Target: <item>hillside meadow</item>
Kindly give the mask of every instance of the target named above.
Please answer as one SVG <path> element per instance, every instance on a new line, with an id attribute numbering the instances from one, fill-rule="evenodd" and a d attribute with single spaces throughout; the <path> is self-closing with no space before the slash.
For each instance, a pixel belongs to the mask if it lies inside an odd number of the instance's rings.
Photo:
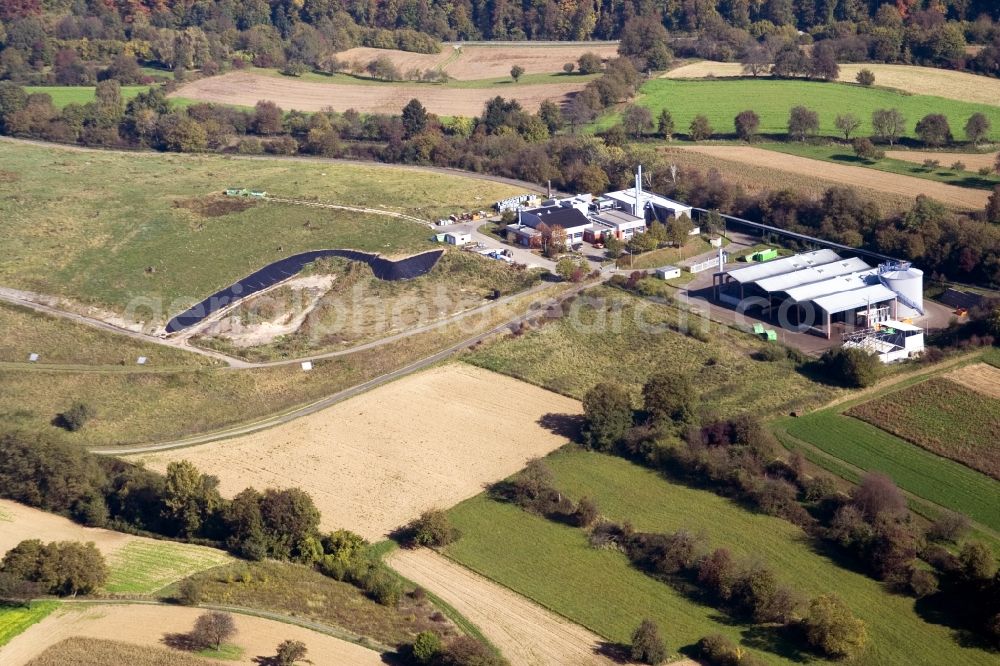
<path id="1" fill-rule="evenodd" d="M 927 114 L 940 113 L 947 116 L 954 134 L 961 139 L 963 126 L 970 115 L 981 111 L 992 123 L 990 140 L 1000 140 L 1000 107 L 925 95 L 910 95 L 879 88 L 865 88 L 857 85 L 803 80 L 727 79 L 703 80 L 655 79 L 643 84 L 636 103 L 650 109 L 655 119 L 663 108 L 672 114 L 678 134 L 686 134 L 691 121 L 697 114 L 706 115 L 716 133 L 734 134 L 733 119 L 741 111 L 751 109 L 760 115 L 760 134 L 786 134 L 790 108 L 801 104 L 819 113 L 820 135 L 842 136 L 833 123 L 838 114 L 851 112 L 863 122 L 857 135 L 872 134 L 871 115 L 877 109 L 899 109 L 906 119 L 907 137 L 914 137 L 914 125 Z M 616 114 L 600 120 L 599 127 L 608 127 L 619 118 Z"/>
<path id="2" fill-rule="evenodd" d="M 142 315 L 160 321 L 273 261 L 307 249 L 348 248 L 398 256 L 429 248 L 429 229 L 421 224 L 379 215 L 221 197 L 222 189 L 238 186 L 265 190 L 274 195 L 385 209 L 431 220 L 456 212 L 487 207 L 496 200 L 521 192 L 520 188 L 479 179 L 425 170 L 304 160 L 242 159 L 221 156 L 144 153 L 135 154 L 41 146 L 9 141 L 0 152 L 0 242 L 6 250 L 0 258 L 0 285 L 66 297 L 121 313 L 138 297 L 153 306 Z"/>
<path id="3" fill-rule="evenodd" d="M 82 105 L 94 101 L 96 87 L 92 86 L 24 86 L 25 91 L 29 94 L 45 94 L 49 95 L 55 107 L 61 109 L 70 104 Z M 121 86 L 122 99 L 127 102 L 140 93 L 147 91 L 150 86 L 136 85 L 134 86 Z"/>
<path id="4" fill-rule="evenodd" d="M 870 665 L 979 665 L 990 657 L 983 651 L 958 645 L 949 628 L 927 622 L 914 609 L 914 599 L 888 593 L 881 584 L 859 573 L 842 568 L 813 546 L 809 538 L 798 528 L 783 520 L 748 511 L 713 493 L 670 482 L 653 471 L 612 456 L 576 450 L 563 450 L 546 458 L 558 488 L 573 500 L 586 496 L 595 500 L 603 516 L 615 521 L 631 521 L 637 530 L 665 532 L 687 529 L 703 534 L 710 548 L 726 547 L 739 557 L 764 562 L 777 573 L 780 581 L 810 597 L 835 590 L 867 625 L 871 643 L 864 654 L 852 663 Z M 462 536 L 445 550 L 448 556 L 579 623 L 614 642 L 627 643 L 633 629 L 645 617 L 653 618 L 663 629 L 669 652 L 688 651 L 700 637 L 717 632 L 726 635 L 771 665 L 817 660 L 815 656 L 799 651 L 796 644 L 772 632 L 748 626 L 694 600 L 634 568 L 620 552 L 590 548 L 585 530 L 558 524 L 480 495 L 455 507 L 449 514 Z"/>

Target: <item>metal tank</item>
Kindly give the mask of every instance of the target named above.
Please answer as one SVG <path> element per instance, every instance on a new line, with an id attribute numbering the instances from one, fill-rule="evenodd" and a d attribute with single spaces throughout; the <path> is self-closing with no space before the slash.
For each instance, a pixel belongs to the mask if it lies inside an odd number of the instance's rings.
<path id="1" fill-rule="evenodd" d="M 923 272 L 907 263 L 899 264 L 884 264 L 879 267 L 879 280 L 888 288 L 895 292 L 898 296 L 897 311 L 897 317 L 901 319 L 918 317 L 924 314 L 923 299 Z"/>

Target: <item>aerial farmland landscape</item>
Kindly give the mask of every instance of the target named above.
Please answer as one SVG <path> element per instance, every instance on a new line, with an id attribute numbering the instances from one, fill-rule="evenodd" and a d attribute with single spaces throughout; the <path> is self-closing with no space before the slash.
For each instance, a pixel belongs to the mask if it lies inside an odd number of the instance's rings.
<path id="1" fill-rule="evenodd" d="M 606 666 L 621 664 L 696 666 L 982 666 L 1000 663 L 1000 5 L 990 0 L 726 0 L 596 3 L 286 0 L 0 0 L 0 666 L 369 666 Z"/>

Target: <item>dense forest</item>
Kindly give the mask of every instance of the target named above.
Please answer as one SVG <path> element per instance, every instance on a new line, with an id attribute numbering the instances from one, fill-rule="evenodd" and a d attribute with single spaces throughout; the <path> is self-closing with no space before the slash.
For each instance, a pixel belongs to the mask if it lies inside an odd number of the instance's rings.
<path id="1" fill-rule="evenodd" d="M 827 41 L 840 61 L 916 62 L 1000 75 L 1000 3 L 988 0 L 595 0 L 586 2 L 545 0 L 365 0 L 179 0 L 6 0 L 0 4 L 0 77 L 28 84 L 55 83 L 65 85 L 89 83 L 100 77 L 115 77 L 123 84 L 140 82 L 144 74 L 130 71 L 127 78 L 111 64 L 119 57 L 182 73 L 193 68 L 207 74 L 249 63 L 279 67 L 292 63 L 332 71 L 337 53 L 358 45 L 436 53 L 440 40 L 569 40 L 618 39 L 630 44 L 656 39 L 662 53 L 726 60 L 742 59 L 760 49 L 772 55 L 785 45 Z"/>

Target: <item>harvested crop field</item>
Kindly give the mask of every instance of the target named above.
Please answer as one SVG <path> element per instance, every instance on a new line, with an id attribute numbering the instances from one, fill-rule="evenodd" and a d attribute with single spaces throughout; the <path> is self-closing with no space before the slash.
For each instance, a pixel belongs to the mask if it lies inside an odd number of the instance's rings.
<path id="1" fill-rule="evenodd" d="M 989 396 L 947 379 L 934 378 L 852 407 L 845 413 L 916 444 L 939 455 L 955 460 L 1000 480 L 1000 450 L 996 445 L 1000 438 L 1000 399 Z"/>
<path id="2" fill-rule="evenodd" d="M 946 377 L 950 380 L 992 398 L 1000 399 L 1000 368 L 984 363 L 979 363 L 963 367 L 948 373 Z"/>
<path id="3" fill-rule="evenodd" d="M 287 424 L 247 436 L 169 452 L 140 456 L 151 469 L 164 470 L 170 461 L 186 459 L 220 479 L 220 491 L 229 497 L 247 487 L 300 487 L 311 495 L 322 513 L 324 529 L 348 528 L 370 539 L 379 539 L 427 509 L 446 508 L 481 491 L 484 484 L 504 478 L 520 469 L 528 459 L 545 454 L 564 444 L 566 440 L 538 423 L 547 414 L 579 414 L 582 406 L 576 401 L 489 371 L 462 364 L 450 364 L 415 374 Z"/>
<path id="4" fill-rule="evenodd" d="M 697 145 L 678 147 L 685 150 L 743 163 L 753 167 L 764 167 L 798 175 L 811 176 L 837 184 L 876 190 L 893 195 L 914 199 L 921 193 L 953 208 L 979 210 L 985 206 L 989 195 L 989 191 L 964 188 L 912 177 L 858 167 L 835 164 L 787 154 L 778 155 L 765 149 L 746 146 L 726 145 Z"/>
<path id="5" fill-rule="evenodd" d="M 351 109 L 364 113 L 398 114 L 410 99 L 418 98 L 429 111 L 441 115 L 476 116 L 481 113 L 486 102 L 498 94 L 495 88 L 456 88 L 427 84 L 386 83 L 377 85 L 330 84 L 286 79 L 242 72 L 237 72 L 197 80 L 174 91 L 170 96 L 207 102 L 252 107 L 259 101 L 270 100 L 287 110 L 318 111 L 329 108 L 341 112 Z M 560 100 L 584 87 L 585 81 L 574 83 L 538 84 L 517 85 L 504 90 L 504 97 L 517 100 L 528 112 L 537 110 L 542 101 L 549 99 Z"/>
<path id="6" fill-rule="evenodd" d="M 920 164 L 928 160 L 937 160 L 944 168 L 959 161 L 965 165 L 967 171 L 971 171 L 986 167 L 994 168 L 998 156 L 998 152 L 986 153 L 957 153 L 926 151 L 890 150 L 885 152 L 887 158 L 895 159 Z"/>
<path id="7" fill-rule="evenodd" d="M 428 549 L 394 551 L 386 561 L 405 577 L 430 590 L 458 611 L 481 630 L 511 663 L 528 666 L 587 666 L 610 665 L 616 662 L 598 654 L 601 642 L 597 635 L 551 612 L 505 587 L 491 581 Z"/>
<path id="8" fill-rule="evenodd" d="M 162 647 L 164 635 L 185 633 L 191 630 L 197 617 L 204 611 L 194 608 L 161 605 L 117 604 L 86 605 L 82 604 L 65 604 L 64 606 L 14 639 L 0 651 L 0 662 L 7 666 L 21 666 L 62 640 L 74 637 L 111 639 L 142 646 Z M 280 642 L 287 639 L 304 641 L 314 664 L 331 666 L 342 664 L 374 665 L 383 663 L 379 653 L 345 641 L 297 626 L 250 616 L 234 614 L 237 632 L 231 643 L 242 649 L 241 657 L 226 662 L 233 664 L 256 664 L 255 658 L 271 656 Z M 128 661 L 104 661 L 103 666 L 132 666 Z"/>
<path id="9" fill-rule="evenodd" d="M 0 500 L 0 556 L 25 539 L 40 539 L 44 541 L 70 541 L 93 542 L 106 558 L 110 569 L 110 576 L 105 588 L 108 592 L 152 593 L 188 575 L 229 562 L 232 558 L 217 549 L 174 542 L 150 539 L 97 528 L 84 527 L 60 516 L 42 511 L 8 500 Z"/>
<path id="10" fill-rule="evenodd" d="M 862 68 L 874 72 L 877 86 L 894 88 L 915 94 L 939 96 L 956 100 L 997 105 L 1000 98 L 1000 80 L 968 73 L 929 67 L 865 63 L 865 64 L 840 64 L 839 82 L 854 82 L 857 74 Z M 662 77 L 675 79 L 712 77 L 723 78 L 742 76 L 742 64 L 734 62 L 701 61 L 680 67 L 665 73 Z"/>
<path id="11" fill-rule="evenodd" d="M 564 63 L 576 62 L 581 55 L 587 52 L 593 52 L 605 59 L 617 57 L 617 43 L 531 45 L 525 44 L 467 45 L 457 51 L 451 45 L 445 44 L 439 54 L 423 54 L 394 50 L 358 47 L 337 54 L 338 59 L 350 63 L 357 61 L 364 63 L 385 55 L 403 72 L 413 69 L 443 69 L 450 77 L 460 80 L 474 80 L 509 76 L 511 67 L 516 64 L 522 66 L 527 74 L 562 72 Z"/>
<path id="12" fill-rule="evenodd" d="M 225 662 L 210 660 L 191 654 L 186 654 L 165 648 L 138 645 L 117 641 L 78 637 L 63 640 L 45 650 L 42 654 L 28 662 L 27 666 L 64 666 L 68 664 L 75 666 L 204 666 L 208 664 L 220 665 Z"/>

